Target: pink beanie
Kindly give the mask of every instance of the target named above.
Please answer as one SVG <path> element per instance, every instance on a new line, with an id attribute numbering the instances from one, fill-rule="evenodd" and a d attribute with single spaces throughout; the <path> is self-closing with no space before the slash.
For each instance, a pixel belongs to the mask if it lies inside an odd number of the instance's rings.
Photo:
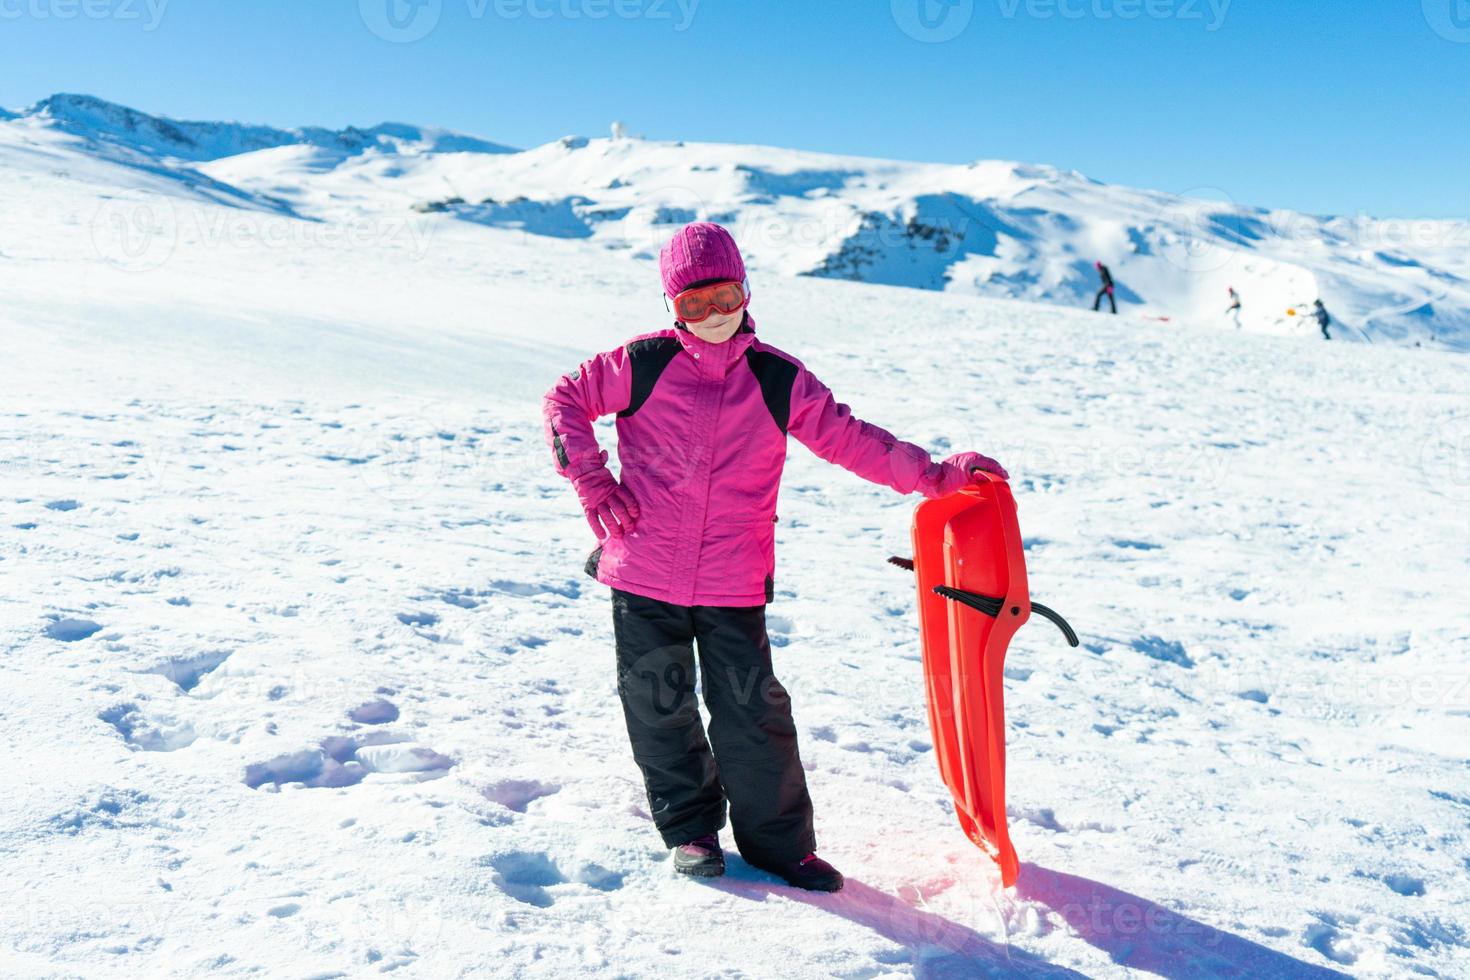
<path id="1" fill-rule="evenodd" d="M 671 298 L 691 285 L 704 280 L 723 280 L 744 281 L 746 277 L 745 265 L 735 242 L 727 230 L 715 223 L 702 222 L 685 225 L 663 248 L 660 255 L 660 272 L 665 293 Z"/>

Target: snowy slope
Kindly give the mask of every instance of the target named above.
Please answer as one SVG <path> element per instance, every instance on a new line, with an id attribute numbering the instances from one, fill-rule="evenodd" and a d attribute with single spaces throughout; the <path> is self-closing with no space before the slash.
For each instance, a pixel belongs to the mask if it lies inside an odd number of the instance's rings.
<path id="1" fill-rule="evenodd" d="M 347 155 L 373 151 L 392 153 L 509 153 L 512 149 L 453 132 L 388 123 L 367 129 L 350 128 L 338 132 L 317 127 L 288 130 L 234 123 L 179 121 L 153 116 L 90 96 L 58 93 L 29 108 L 19 117 L 85 139 L 94 147 L 109 147 L 158 157 L 201 162 L 288 145 L 310 145 Z"/>
<path id="2" fill-rule="evenodd" d="M 585 239 L 610 249 L 649 255 L 677 223 L 700 216 L 733 225 L 759 270 L 1073 305 L 1090 305 L 1096 286 L 1095 259 L 1110 264 L 1125 308 L 1142 315 L 1233 331 L 1226 288 L 1234 285 L 1244 300 L 1242 328 L 1247 332 L 1313 338 L 1317 331 L 1298 311 L 1320 295 L 1341 324 L 1336 338 L 1353 342 L 1470 350 L 1470 222 L 1323 218 L 1223 201 L 1226 190 L 1197 189 L 1190 197 L 1112 186 L 1054 168 L 997 161 L 955 165 L 876 160 L 754 146 L 569 138 L 521 152 L 461 135 L 392 124 L 334 132 L 171 121 L 84 96 L 55 96 L 0 124 L 0 142 L 19 134 L 52 145 L 63 136 L 68 150 L 181 174 L 189 195 L 203 182 L 250 205 L 340 221 L 380 220 L 415 208 L 437 214 L 436 221 L 515 229 L 534 236 Z"/>
<path id="3" fill-rule="evenodd" d="M 541 440 L 538 397 L 562 370 L 666 319 L 647 252 L 388 209 L 375 219 L 355 205 L 324 221 L 226 205 L 159 172 L 72 150 L 26 124 L 0 130 L 0 671 L 0 848 L 9 899 L 0 911 L 0 972 L 6 976 L 507 975 L 1386 977 L 1470 974 L 1470 830 L 1466 436 L 1470 362 L 1456 355 L 1264 337 L 1012 301 L 757 273 L 760 333 L 800 356 L 863 416 L 941 452 L 975 447 L 1000 457 L 1014 474 L 1035 592 L 1078 626 L 1085 646 L 1069 652 L 1044 625 L 1022 632 L 1008 661 L 1010 812 L 1023 878 L 1007 891 L 954 823 L 927 735 L 911 583 L 883 560 L 904 551 L 912 501 L 856 480 L 793 444 L 780 510 L 778 598 L 769 611 L 779 673 L 792 693 L 825 855 L 851 876 L 838 897 L 800 895 L 737 862 L 710 886 L 672 878 L 627 751 L 612 677 L 607 592 L 580 574 L 590 535 Z M 671 147 L 530 150 L 571 169 L 578 153 L 673 152 Z M 998 165 L 975 174 L 998 195 L 1021 173 Z"/>
<path id="4" fill-rule="evenodd" d="M 1235 329 L 1225 313 L 1227 286 L 1236 286 L 1246 301 L 1243 328 L 1255 333 L 1309 336 L 1313 330 L 1288 312 L 1320 296 L 1350 328 L 1338 333 L 1344 339 L 1470 349 L 1470 224 L 1450 222 L 1384 222 L 1367 219 L 1326 219 L 1104 185 L 1070 171 L 997 161 L 960 165 L 915 164 L 747 146 L 569 138 L 514 155 L 424 155 L 408 166 L 362 154 L 331 170 L 290 170 L 309 199 L 307 213 L 336 213 L 343 201 L 371 208 L 359 192 L 368 183 L 388 207 L 440 208 L 460 220 L 551 237 L 588 238 L 612 248 L 650 253 L 673 225 L 699 217 L 734 226 L 757 267 L 770 271 L 1074 305 L 1090 304 L 1096 287 L 1095 259 L 1113 268 L 1125 307 L 1146 314 Z M 246 188 L 279 178 L 282 159 L 271 154 L 233 157 L 210 165 L 206 172 Z"/>

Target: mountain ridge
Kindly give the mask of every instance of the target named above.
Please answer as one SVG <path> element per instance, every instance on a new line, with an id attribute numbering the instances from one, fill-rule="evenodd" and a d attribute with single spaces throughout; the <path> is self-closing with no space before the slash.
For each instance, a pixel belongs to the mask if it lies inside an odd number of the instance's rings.
<path id="1" fill-rule="evenodd" d="M 163 192 L 207 197 L 215 203 L 329 221 L 409 214 L 625 251 L 634 259 L 651 261 L 676 224 L 703 218 L 732 225 L 757 272 L 820 277 L 1067 305 L 1091 305 L 1098 287 L 1095 261 L 1111 266 L 1123 310 L 1153 319 L 1308 338 L 1320 336 L 1304 309 L 1321 297 L 1338 323 L 1334 339 L 1470 351 L 1470 232 L 1464 222 L 1324 217 L 1115 185 L 1047 165 L 998 160 L 953 164 L 859 157 L 755 145 L 569 136 L 521 151 L 467 135 L 397 123 L 339 130 L 181 121 L 150 115 L 93 96 L 62 94 L 43 99 L 0 125 L 69 140 L 73 150 L 146 172 Z M 1230 288 L 1243 298 L 1240 321 L 1228 310 Z"/>
<path id="2" fill-rule="evenodd" d="M 505 153 L 515 149 L 455 132 L 387 121 L 368 128 L 350 126 L 337 131 L 323 127 L 282 128 L 237 122 L 177 120 L 136 110 L 92 95 L 57 93 L 5 118 L 13 120 L 31 118 L 49 121 L 58 128 L 82 137 L 124 139 L 132 149 L 165 153 L 197 163 L 281 146 L 305 144 L 346 152 L 360 152 L 368 148 L 395 149 L 416 145 L 424 152 L 462 152 Z"/>

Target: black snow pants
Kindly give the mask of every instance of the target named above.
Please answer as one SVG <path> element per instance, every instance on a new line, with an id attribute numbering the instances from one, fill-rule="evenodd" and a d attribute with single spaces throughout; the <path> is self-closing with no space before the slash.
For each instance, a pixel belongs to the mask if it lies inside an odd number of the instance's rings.
<path id="1" fill-rule="evenodd" d="M 1104 296 L 1106 296 L 1111 307 L 1111 311 L 1115 316 L 1117 313 L 1117 308 L 1114 296 L 1113 290 L 1107 287 L 1103 287 L 1098 292 L 1095 298 L 1094 307 L 1094 311 L 1100 311 L 1100 307 Z"/>
<path id="2" fill-rule="evenodd" d="M 812 807 L 801 763 L 788 694 L 774 675 L 764 607 L 680 606 L 613 588 L 612 598 L 619 690 L 634 758 L 641 769 L 653 818 L 665 845 L 670 848 L 724 828 L 727 802 L 736 845 L 748 862 L 769 864 L 797 860 L 815 849 Z M 699 674 L 709 718 L 708 739 L 700 718 L 695 692 L 694 643 L 698 644 Z"/>

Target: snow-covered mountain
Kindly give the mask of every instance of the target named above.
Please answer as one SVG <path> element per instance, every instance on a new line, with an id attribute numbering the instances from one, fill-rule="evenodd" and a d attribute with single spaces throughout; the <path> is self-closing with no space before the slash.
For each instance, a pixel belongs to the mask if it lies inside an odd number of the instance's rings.
<path id="1" fill-rule="evenodd" d="M 463 135 L 394 124 L 338 131 L 174 122 L 87 97 L 57 95 L 0 122 L 0 128 L 179 180 L 158 189 L 317 219 L 396 214 L 412 208 L 440 219 L 521 230 L 530 235 L 583 239 L 648 259 L 673 225 L 699 217 L 733 225 L 756 270 L 1072 305 L 1090 304 L 1097 286 L 1095 260 L 1111 266 L 1124 310 L 1192 325 L 1237 329 L 1227 310 L 1230 286 L 1242 296 L 1241 330 L 1316 337 L 1302 309 L 1320 296 L 1340 323 L 1335 339 L 1470 350 L 1470 223 L 1322 217 L 1102 184 L 1075 172 L 996 160 L 960 165 L 911 163 L 752 146 L 570 137 L 521 152 Z"/>
<path id="2" fill-rule="evenodd" d="M 384 153 L 509 153 L 513 149 L 461 134 L 388 122 L 368 129 L 332 130 L 314 127 L 287 130 L 235 123 L 179 121 L 153 116 L 88 95 L 56 94 L 11 117 L 29 119 L 88 140 L 88 146 L 101 150 L 112 148 L 156 158 L 197 162 L 208 161 L 290 145 L 312 146 L 347 156 L 372 151 Z"/>
<path id="3" fill-rule="evenodd" d="M 1369 978 L 1470 977 L 1467 561 L 1470 360 L 1457 354 L 1240 334 L 1216 324 L 1101 316 L 1068 306 L 776 273 L 810 247 L 753 222 L 821 205 L 808 153 L 591 141 L 504 155 L 375 147 L 358 154 L 301 142 L 191 163 L 150 139 L 103 145 L 31 112 L 0 125 L 0 874 L 0 977 L 561 976 Z M 414 211 L 453 183 L 512 206 L 517 180 L 568 188 L 625 155 L 618 179 L 654 195 L 664 175 L 696 176 L 709 199 L 764 180 L 769 204 L 742 203 L 747 241 L 764 255 L 753 302 L 762 337 L 800 357 L 856 414 L 940 454 L 975 448 L 1004 461 L 1017 496 L 1033 593 L 1067 614 L 1083 641 L 1075 651 L 1040 624 L 1018 633 L 1005 665 L 1009 823 L 1024 868 L 1011 889 L 958 827 L 929 736 L 912 579 L 884 561 L 907 550 L 915 501 L 836 469 L 793 441 L 779 502 L 777 594 L 767 617 L 778 672 L 791 695 L 823 853 L 849 876 L 837 896 L 802 895 L 731 855 L 729 875 L 708 884 L 675 878 L 653 825 L 618 703 L 608 593 L 582 573 L 593 537 L 543 438 L 539 396 L 583 358 L 668 322 L 649 252 L 687 202 L 667 189 L 665 215 L 635 202 L 581 238 L 526 232 L 495 214 Z M 957 169 L 994 200 L 1066 199 L 1077 223 L 1102 223 L 1088 208 L 1126 195 L 1064 175 L 1001 164 Z M 897 193 L 916 168 L 868 161 L 833 196 Z M 616 453 L 612 419 L 598 433 Z"/>

